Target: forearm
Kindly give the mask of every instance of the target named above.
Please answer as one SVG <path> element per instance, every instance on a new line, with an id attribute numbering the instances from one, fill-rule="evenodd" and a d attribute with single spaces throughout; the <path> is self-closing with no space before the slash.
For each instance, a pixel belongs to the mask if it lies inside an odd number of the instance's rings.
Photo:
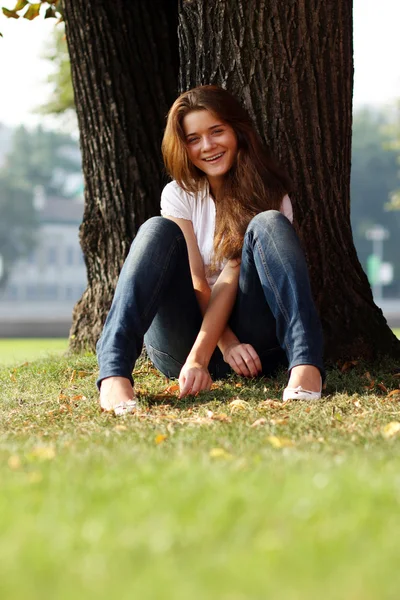
<path id="1" fill-rule="evenodd" d="M 196 296 L 201 312 L 204 318 L 207 311 L 209 304 L 211 296 L 211 289 L 207 283 L 203 281 L 201 285 L 197 285 L 195 290 Z M 227 348 L 233 344 L 240 342 L 237 337 L 233 332 L 229 325 L 226 325 L 219 339 L 217 344 L 223 355 Z M 229 320 L 230 314 L 230 310 L 227 321 Z M 233 306 L 232 304 L 231 311 L 232 310 Z"/>
<path id="2" fill-rule="evenodd" d="M 221 350 L 237 340 L 237 338 L 229 328 L 227 330 L 227 324 L 235 301 L 237 290 L 239 269 L 239 265 L 232 266 L 227 264 L 214 286 L 210 296 L 200 331 L 193 346 L 188 358 L 207 366 L 217 343 L 221 343 Z"/>

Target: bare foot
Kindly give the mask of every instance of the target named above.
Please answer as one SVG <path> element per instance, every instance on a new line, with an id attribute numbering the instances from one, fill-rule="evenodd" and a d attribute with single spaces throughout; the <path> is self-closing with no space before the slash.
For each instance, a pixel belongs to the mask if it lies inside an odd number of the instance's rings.
<path id="1" fill-rule="evenodd" d="M 131 411 L 124 410 L 117 412 L 121 407 L 132 406 L 132 402 L 135 401 L 135 396 L 134 391 L 129 379 L 122 377 L 109 377 L 102 380 L 100 390 L 100 406 L 105 411 L 115 411 L 116 414 L 121 414 L 124 412 L 133 412 Z"/>
<path id="2" fill-rule="evenodd" d="M 311 365 L 299 365 L 292 368 L 288 385 L 287 388 L 296 388 L 300 386 L 305 390 L 316 392 L 321 392 L 321 375 L 319 369 Z"/>

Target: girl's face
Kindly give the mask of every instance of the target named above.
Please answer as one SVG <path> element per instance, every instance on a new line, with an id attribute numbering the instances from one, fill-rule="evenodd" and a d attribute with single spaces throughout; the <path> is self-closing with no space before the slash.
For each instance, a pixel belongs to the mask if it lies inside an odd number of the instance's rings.
<path id="1" fill-rule="evenodd" d="M 212 188 L 221 182 L 226 173 L 230 170 L 236 158 L 238 146 L 236 135 L 232 127 L 224 122 L 208 110 L 201 110 L 188 113 L 183 120 L 183 128 L 185 135 L 188 156 L 192 163 L 199 169 L 205 173 Z"/>

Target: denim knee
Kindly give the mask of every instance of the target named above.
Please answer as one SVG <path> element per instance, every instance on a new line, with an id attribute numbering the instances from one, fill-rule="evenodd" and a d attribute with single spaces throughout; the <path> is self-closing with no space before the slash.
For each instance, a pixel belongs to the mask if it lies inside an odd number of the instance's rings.
<path id="1" fill-rule="evenodd" d="M 149 236 L 153 237 L 157 235 L 164 236 L 170 234 L 175 235 L 181 233 L 181 230 L 177 224 L 171 220 L 160 216 L 155 216 L 150 218 L 142 224 L 138 231 L 136 238 L 144 236 Z"/>
<path id="2" fill-rule="evenodd" d="M 254 231 L 261 227 L 262 229 L 274 227 L 278 225 L 289 223 L 288 219 L 280 212 L 277 210 L 272 210 L 272 209 L 260 213 L 253 217 L 250 222 L 248 226 L 247 231 Z"/>
<path id="3" fill-rule="evenodd" d="M 163 262 L 166 255 L 169 255 L 176 242 L 184 242 L 184 237 L 182 232 L 177 224 L 170 220 L 160 216 L 155 216 L 147 220 L 139 229 L 135 238 L 132 243 L 125 265 L 125 269 L 128 273 L 140 263 L 145 264 L 149 266 L 153 263 L 159 264 Z"/>

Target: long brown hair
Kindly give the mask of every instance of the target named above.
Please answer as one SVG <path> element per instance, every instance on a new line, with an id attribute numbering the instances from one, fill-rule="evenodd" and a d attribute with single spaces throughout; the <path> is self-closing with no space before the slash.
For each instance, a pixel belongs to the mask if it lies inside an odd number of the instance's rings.
<path id="1" fill-rule="evenodd" d="M 191 162 L 187 154 L 183 120 L 189 112 L 207 110 L 233 128 L 238 142 L 238 151 L 234 165 L 226 175 L 216 198 L 216 223 L 214 239 L 214 262 L 218 263 L 225 258 L 236 258 L 240 256 L 245 232 L 249 222 L 256 214 L 269 209 L 279 210 L 284 195 L 291 191 L 291 183 L 288 177 L 277 164 L 268 150 L 262 143 L 246 110 L 242 107 L 237 99 L 224 89 L 213 85 L 195 87 L 179 96 L 170 109 L 162 144 L 164 162 L 169 175 L 186 191 L 192 193 L 202 193 L 207 179 L 206 175 Z"/>

